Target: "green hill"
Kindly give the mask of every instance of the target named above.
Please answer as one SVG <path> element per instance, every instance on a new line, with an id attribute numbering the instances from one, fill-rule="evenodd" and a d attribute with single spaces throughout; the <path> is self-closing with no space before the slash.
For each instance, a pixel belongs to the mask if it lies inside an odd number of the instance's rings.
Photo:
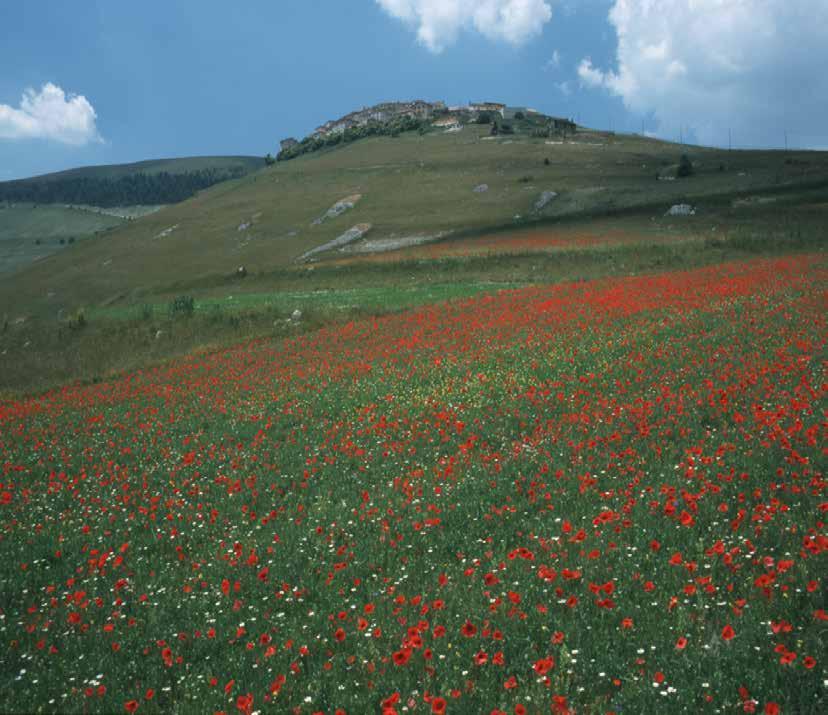
<path id="1" fill-rule="evenodd" d="M 407 132 L 397 137 L 372 137 L 295 158 L 210 187 L 186 201 L 90 235 L 0 280 L 0 371 L 7 374 L 0 387 L 53 384 L 74 377 L 92 377 L 190 350 L 254 335 L 278 335 L 297 328 L 286 320 L 297 307 L 303 312 L 301 325 L 309 327 L 355 315 L 392 310 L 439 296 L 458 297 L 502 287 L 705 264 L 757 253 L 776 253 L 824 246 L 828 210 L 828 152 L 728 151 L 675 145 L 642 137 L 582 130 L 565 141 L 520 134 L 489 137 L 489 127 L 469 124 L 460 131 Z M 177 320 L 167 309 L 178 295 L 192 298 L 193 320 Z M 685 151 L 693 162 L 693 175 L 679 180 L 673 176 Z M 668 212 L 674 204 L 692 204 L 694 215 L 672 216 Z"/>
<path id="2" fill-rule="evenodd" d="M 132 164 L 86 167 L 25 179 L 0 183 L 0 201 L 15 202 L 80 204 L 107 207 L 177 203 L 212 185 L 231 178 L 238 178 L 264 165 L 264 160 L 256 157 L 197 157 L 193 158 L 154 160 Z"/>
<path id="3" fill-rule="evenodd" d="M 192 196 L 198 191 L 225 180 L 238 178 L 265 165 L 260 157 L 197 157 L 146 161 L 130 164 L 85 167 L 9 182 L 0 182 L 0 274 L 12 272 L 66 247 L 71 242 L 87 238 L 156 210 L 160 205 L 178 202 Z"/>
<path id="4" fill-rule="evenodd" d="M 0 204 L 0 276 L 17 270 L 33 262 L 70 246 L 75 242 L 124 223 L 126 219 L 109 214 L 82 208 L 72 208 L 62 205 Z"/>
<path id="5" fill-rule="evenodd" d="M 68 179 L 85 178 L 114 179 L 137 173 L 154 174 L 163 172 L 177 174 L 207 169 L 223 169 L 227 170 L 239 168 L 249 172 L 262 167 L 264 163 L 263 158 L 250 156 L 204 156 L 202 157 L 189 157 L 148 160 L 125 164 L 98 165 L 71 169 L 18 180 L 21 183 L 50 182 Z M 13 182 L 0 182 L 1 185 Z"/>
<path id="6" fill-rule="evenodd" d="M 254 274 L 293 265 L 300 256 L 333 240 L 356 224 L 371 224 L 366 241 L 449 234 L 447 240 L 498 229 L 521 229 L 637 212 L 647 226 L 676 202 L 729 201 L 728 197 L 791 188 L 828 179 L 828 153 L 734 152 L 697 148 L 690 150 L 697 174 L 687 180 L 659 181 L 656 175 L 677 162 L 684 149 L 676 145 L 639 137 L 582 131 L 573 140 L 558 144 L 527 136 L 488 138 L 488 128 L 469 124 L 462 132 L 372 138 L 294 159 L 212 187 L 189 200 L 110 231 L 106 237 L 80 243 L 15 276 L 0 293 L 0 304 L 12 294 L 30 308 L 40 305 L 47 286 L 66 308 L 116 300 L 143 300 L 149 295 L 166 293 L 181 286 L 220 284 L 241 265 Z M 313 222 L 339 200 L 358 193 L 362 198 L 353 209 L 317 226 Z M 543 191 L 557 192 L 557 197 L 538 213 L 533 208 Z"/>

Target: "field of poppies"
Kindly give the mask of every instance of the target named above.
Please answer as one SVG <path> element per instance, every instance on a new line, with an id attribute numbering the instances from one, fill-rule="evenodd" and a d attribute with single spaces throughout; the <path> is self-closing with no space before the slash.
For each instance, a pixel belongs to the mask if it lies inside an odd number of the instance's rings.
<path id="1" fill-rule="evenodd" d="M 308 333 L 280 343 L 257 341 L 89 386 L 76 386 L 0 406 L 0 708 L 3 712 L 478 713 L 824 712 L 826 704 L 826 447 L 826 283 L 828 269 L 822 254 L 757 260 L 686 271 L 527 288 L 445 303 Z"/>

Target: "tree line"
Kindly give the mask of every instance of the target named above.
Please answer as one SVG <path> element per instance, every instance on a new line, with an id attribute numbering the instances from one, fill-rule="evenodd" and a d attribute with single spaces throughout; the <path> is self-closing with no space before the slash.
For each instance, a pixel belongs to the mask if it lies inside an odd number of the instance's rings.
<path id="1" fill-rule="evenodd" d="M 425 133 L 431 129 L 431 120 L 420 119 L 409 116 L 403 116 L 388 122 L 370 122 L 364 125 L 355 125 L 348 127 L 342 132 L 327 135 L 323 137 L 313 135 L 306 137 L 296 145 L 287 149 L 280 151 L 277 157 L 277 161 L 284 161 L 328 147 L 349 143 L 360 139 L 372 136 L 389 136 L 396 137 L 404 132 L 416 130 Z"/>
<path id="2" fill-rule="evenodd" d="M 191 197 L 200 191 L 222 181 L 243 176 L 247 171 L 242 167 L 208 168 L 173 174 L 168 172 L 150 173 L 141 172 L 113 178 L 93 177 L 79 177 L 43 180 L 19 180 L 0 183 L 0 201 L 43 204 L 53 203 L 82 204 L 109 208 L 120 206 L 168 204 L 180 202 Z"/>

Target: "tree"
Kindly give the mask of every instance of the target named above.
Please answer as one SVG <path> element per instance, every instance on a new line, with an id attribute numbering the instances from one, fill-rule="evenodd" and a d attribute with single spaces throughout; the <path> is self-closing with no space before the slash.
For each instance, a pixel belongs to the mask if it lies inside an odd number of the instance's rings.
<path id="1" fill-rule="evenodd" d="M 677 177 L 682 178 L 688 177 L 694 174 L 694 170 L 693 165 L 689 158 L 687 154 L 683 154 L 680 160 L 677 171 Z"/>
<path id="2" fill-rule="evenodd" d="M 270 166 L 277 162 L 276 161 L 272 155 L 268 152 L 265 157 L 265 165 Z"/>

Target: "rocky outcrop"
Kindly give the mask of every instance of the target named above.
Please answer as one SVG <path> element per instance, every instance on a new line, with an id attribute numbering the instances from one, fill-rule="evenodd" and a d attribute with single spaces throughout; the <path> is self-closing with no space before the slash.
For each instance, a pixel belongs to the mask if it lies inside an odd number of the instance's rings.
<path id="1" fill-rule="evenodd" d="M 670 216 L 688 216 L 695 215 L 696 211 L 691 205 L 687 204 L 678 204 L 672 206 L 665 215 Z"/>
<path id="2" fill-rule="evenodd" d="M 558 193 L 554 191 L 543 191 L 540 195 L 534 206 L 534 211 L 537 213 L 541 212 L 548 204 L 558 196 Z"/>
<path id="3" fill-rule="evenodd" d="M 320 225 L 326 221 L 336 218 L 354 207 L 362 198 L 362 194 L 354 194 L 338 201 L 321 216 L 313 221 L 311 225 Z"/>
<path id="4" fill-rule="evenodd" d="M 338 248 L 342 248 L 347 245 L 362 238 L 369 232 L 372 227 L 371 223 L 361 223 L 353 227 L 335 239 L 304 253 L 296 260 L 299 262 L 305 262 L 314 255 Z"/>

